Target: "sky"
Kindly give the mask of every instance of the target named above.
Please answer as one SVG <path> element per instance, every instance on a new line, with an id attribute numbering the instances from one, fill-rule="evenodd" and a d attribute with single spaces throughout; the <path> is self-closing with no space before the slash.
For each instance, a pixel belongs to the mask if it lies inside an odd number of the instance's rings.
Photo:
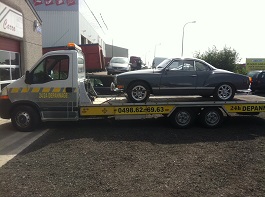
<path id="1" fill-rule="evenodd" d="M 226 47 L 233 49 L 239 54 L 240 63 L 245 63 L 246 58 L 265 58 L 265 0 L 201 0 L 165 0 L 161 1 L 151 0 L 89 0 L 92 10 L 101 15 L 106 25 L 102 25 L 104 32 L 104 40 L 109 44 L 129 49 L 129 56 L 141 56 L 144 61 L 149 62 L 155 57 L 180 57 L 182 52 L 182 46 L 183 30 L 184 28 L 183 51 L 183 56 L 193 57 L 196 52 L 203 53 L 215 46 L 219 51 Z M 196 23 L 188 23 L 192 21 L 196 21 Z"/>

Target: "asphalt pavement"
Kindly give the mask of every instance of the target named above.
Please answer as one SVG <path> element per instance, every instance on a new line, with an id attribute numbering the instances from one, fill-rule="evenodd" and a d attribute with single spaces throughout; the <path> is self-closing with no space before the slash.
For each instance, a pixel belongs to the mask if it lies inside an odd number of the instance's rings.
<path id="1" fill-rule="evenodd" d="M 49 129 L 42 129 L 38 130 L 35 132 L 20 132 L 15 129 L 12 125 L 11 121 L 9 120 L 1 119 L 0 117 L 0 167 L 1 167 L 23 150 L 33 142 L 45 133 Z"/>

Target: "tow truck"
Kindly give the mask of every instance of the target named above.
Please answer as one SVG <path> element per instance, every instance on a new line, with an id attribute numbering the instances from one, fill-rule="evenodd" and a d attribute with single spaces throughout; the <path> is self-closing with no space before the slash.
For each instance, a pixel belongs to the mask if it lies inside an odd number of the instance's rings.
<path id="1" fill-rule="evenodd" d="M 82 52 L 81 48 L 73 43 L 68 43 L 68 50 L 64 50 L 52 51 L 44 54 L 36 64 L 19 79 L 3 88 L 0 97 L 0 117 L 4 119 L 10 119 L 14 127 L 20 131 L 33 131 L 38 127 L 40 122 L 51 121 L 76 121 L 84 119 L 97 119 L 114 118 L 115 120 L 132 119 L 141 119 L 152 118 L 162 116 L 169 118 L 173 126 L 180 128 L 186 128 L 192 125 L 195 119 L 198 117 L 203 125 L 210 128 L 217 127 L 221 124 L 224 117 L 235 113 L 245 115 L 256 115 L 265 111 L 265 98 L 254 95 L 237 95 L 233 101 L 215 101 L 210 98 L 206 99 L 201 97 L 191 96 L 151 97 L 146 103 L 128 103 L 124 94 L 118 91 L 117 95 L 101 96 L 97 95 L 86 75 L 84 54 Z"/>

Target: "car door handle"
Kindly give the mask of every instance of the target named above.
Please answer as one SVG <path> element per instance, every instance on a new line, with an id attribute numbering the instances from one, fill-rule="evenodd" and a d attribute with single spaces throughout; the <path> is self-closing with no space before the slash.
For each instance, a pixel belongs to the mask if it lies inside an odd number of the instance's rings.
<path id="1" fill-rule="evenodd" d="M 197 75 L 191 75 L 191 77 L 197 77 Z"/>
<path id="2" fill-rule="evenodd" d="M 66 87 L 66 89 L 65 89 L 67 93 L 71 93 L 72 91 L 72 87 Z"/>

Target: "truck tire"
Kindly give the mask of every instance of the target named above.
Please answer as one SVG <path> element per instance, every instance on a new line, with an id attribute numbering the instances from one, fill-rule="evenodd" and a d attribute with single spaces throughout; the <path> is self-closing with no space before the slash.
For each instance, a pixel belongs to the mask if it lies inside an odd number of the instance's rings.
<path id="1" fill-rule="evenodd" d="M 40 122 L 40 117 L 36 110 L 29 106 L 23 105 L 17 107 L 12 111 L 11 116 L 11 120 L 14 127 L 20 131 L 25 132 L 27 132 L 32 131 L 36 129 Z"/>
<path id="2" fill-rule="evenodd" d="M 126 92 L 128 97 L 131 102 L 136 103 L 142 103 L 144 102 L 149 98 L 150 94 L 150 89 L 148 85 L 144 82 L 140 81 L 135 81 L 137 82 L 132 83 L 129 87 Z"/>
<path id="3" fill-rule="evenodd" d="M 223 84 L 219 84 L 215 89 L 214 93 L 214 97 L 216 100 L 223 101 L 228 101 L 233 99 L 235 94 L 235 89 L 232 84 L 226 83 L 221 83 Z"/>
<path id="4" fill-rule="evenodd" d="M 177 108 L 170 116 L 170 120 L 172 125 L 177 128 L 181 128 L 181 129 L 190 127 L 194 122 L 196 115 L 195 110 L 194 110 L 187 108 Z"/>
<path id="5" fill-rule="evenodd" d="M 207 128 L 216 128 L 220 126 L 223 121 L 223 115 L 222 111 L 218 108 L 217 107 L 214 107 L 210 108 L 206 108 L 201 112 L 200 116 L 200 120 L 202 125 Z"/>

